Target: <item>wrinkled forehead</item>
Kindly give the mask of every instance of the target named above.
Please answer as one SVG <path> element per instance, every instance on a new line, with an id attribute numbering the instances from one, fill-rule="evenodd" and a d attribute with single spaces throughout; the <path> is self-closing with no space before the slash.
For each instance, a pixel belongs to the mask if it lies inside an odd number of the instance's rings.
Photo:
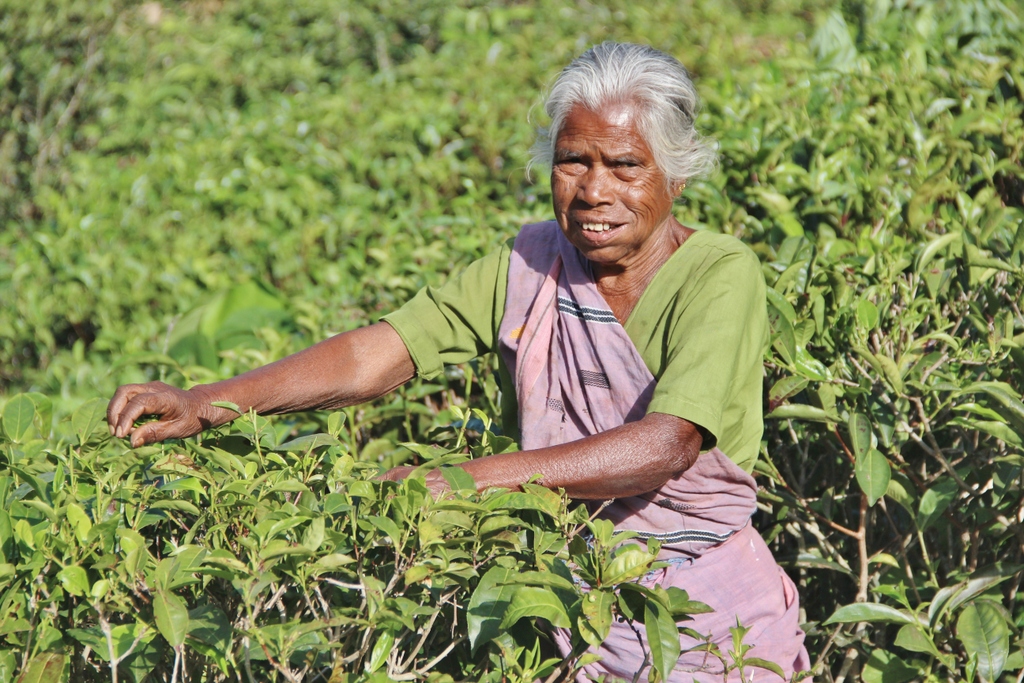
<path id="1" fill-rule="evenodd" d="M 613 147 L 620 147 L 625 151 L 629 151 L 650 154 L 650 148 L 643 133 L 638 109 L 633 102 L 611 102 L 595 109 L 583 104 L 574 105 L 568 113 L 559 129 L 555 144 L 556 150 L 571 147 L 594 144 Z"/>

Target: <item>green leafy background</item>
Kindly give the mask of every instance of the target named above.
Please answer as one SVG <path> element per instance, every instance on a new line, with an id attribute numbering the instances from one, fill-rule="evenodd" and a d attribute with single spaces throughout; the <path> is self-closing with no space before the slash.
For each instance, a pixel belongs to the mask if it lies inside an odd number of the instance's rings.
<path id="1" fill-rule="evenodd" d="M 551 215 L 544 169 L 526 172 L 543 89 L 570 58 L 601 39 L 644 41 L 678 56 L 693 71 L 706 104 L 698 125 L 720 145 L 720 170 L 688 187 L 676 214 L 690 226 L 738 235 L 760 255 L 768 288 L 773 342 L 765 358 L 765 432 L 756 523 L 798 586 L 816 680 L 1021 681 L 1024 607 L 1018 597 L 1023 559 L 1024 307 L 1024 7 L 998 0 L 592 2 L 239 0 L 141 4 L 119 0 L 3 0 L 0 4 L 0 648 L 0 681 L 103 680 L 554 680 L 582 662 L 616 615 L 644 625 L 652 677 L 665 676 L 674 655 L 675 621 L 703 609 L 684 595 L 636 582 L 655 566 L 650 548 L 619 538 L 555 492 L 475 495 L 459 469 L 444 469 L 455 493 L 431 502 L 420 482 L 375 483 L 379 468 L 407 462 L 429 468 L 514 447 L 495 425 L 497 390 L 492 359 L 451 368 L 435 383 L 415 382 L 383 400 L 336 413 L 241 419 L 200 439 L 132 450 L 107 435 L 102 411 L 117 384 L 158 379 L 182 386 L 227 377 L 371 321 L 500 244 L 522 224 Z M 769 664 L 749 657 L 740 626 L 710 657 L 747 674 Z M 544 635 L 544 622 L 571 628 L 578 656 L 562 663 Z"/>

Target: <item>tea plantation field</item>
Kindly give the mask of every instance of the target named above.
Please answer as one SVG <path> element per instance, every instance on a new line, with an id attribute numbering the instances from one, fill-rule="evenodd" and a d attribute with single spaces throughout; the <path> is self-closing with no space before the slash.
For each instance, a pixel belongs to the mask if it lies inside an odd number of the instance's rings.
<path id="1" fill-rule="evenodd" d="M 616 538 L 569 499 L 538 486 L 478 495 L 462 469 L 445 469 L 453 493 L 433 501 L 421 481 L 377 482 L 379 470 L 405 462 L 431 468 L 516 447 L 496 426 L 497 384 L 492 358 L 449 369 L 438 383 L 415 381 L 383 400 L 330 414 L 248 415 L 196 439 L 134 449 L 108 435 L 102 413 L 116 385 L 156 379 L 185 387 L 234 375 L 385 315 L 426 284 L 436 284 L 552 210 L 546 169 L 527 169 L 544 88 L 571 58 L 602 39 L 644 42 L 674 54 L 691 68 L 705 104 L 697 125 L 720 144 L 719 171 L 688 186 L 676 212 L 685 225 L 737 235 L 759 254 L 768 286 L 772 344 L 765 357 L 765 429 L 756 524 L 800 589 L 814 680 L 901 683 L 912 681 L 1024 682 L 1024 313 L 1024 6 L 1011 0 L 687 0 L 683 2 L 454 0 L 196 0 L 181 3 L 116 0 L 0 0 L 0 681 L 556 681 L 570 674 L 617 616 L 642 624 L 651 645 L 644 677 L 664 678 L 678 652 L 677 620 L 702 609 L 681 590 L 645 589 L 633 581 L 650 570 L 657 549 Z M 732 646 L 708 651 L 728 668 L 760 681 L 766 664 L 746 658 L 741 627 Z M 555 658 L 545 623 L 573 630 L 577 658 Z"/>

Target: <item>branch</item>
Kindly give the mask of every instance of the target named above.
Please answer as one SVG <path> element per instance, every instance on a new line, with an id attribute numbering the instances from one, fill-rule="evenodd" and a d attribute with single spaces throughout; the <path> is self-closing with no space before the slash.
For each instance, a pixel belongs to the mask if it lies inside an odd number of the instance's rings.
<path id="1" fill-rule="evenodd" d="M 439 655 L 422 667 L 415 670 L 415 673 L 419 675 L 423 675 L 435 666 L 442 660 L 458 645 L 468 639 L 467 636 L 464 635 L 450 643 Z"/>

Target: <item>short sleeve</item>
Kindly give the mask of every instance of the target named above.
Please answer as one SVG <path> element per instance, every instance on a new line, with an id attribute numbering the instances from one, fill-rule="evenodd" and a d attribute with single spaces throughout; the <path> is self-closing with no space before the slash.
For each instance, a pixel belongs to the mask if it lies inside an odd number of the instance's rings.
<path id="1" fill-rule="evenodd" d="M 718 445 L 729 457 L 747 459 L 751 453 L 756 460 L 757 444 L 763 429 L 761 406 L 763 355 L 768 339 L 765 284 L 758 259 L 746 246 L 728 250 L 710 249 L 706 261 L 672 304 L 672 321 L 665 332 L 665 361 L 648 411 L 675 415 L 698 425 L 705 433 L 704 450 Z"/>
<path id="2" fill-rule="evenodd" d="M 409 351 L 420 377 L 431 379 L 441 374 L 445 365 L 466 362 L 491 350 L 504 306 L 510 248 L 507 242 L 502 248 L 472 263 L 459 275 L 450 279 L 441 287 L 425 287 L 399 309 L 381 318 L 395 329 Z"/>

